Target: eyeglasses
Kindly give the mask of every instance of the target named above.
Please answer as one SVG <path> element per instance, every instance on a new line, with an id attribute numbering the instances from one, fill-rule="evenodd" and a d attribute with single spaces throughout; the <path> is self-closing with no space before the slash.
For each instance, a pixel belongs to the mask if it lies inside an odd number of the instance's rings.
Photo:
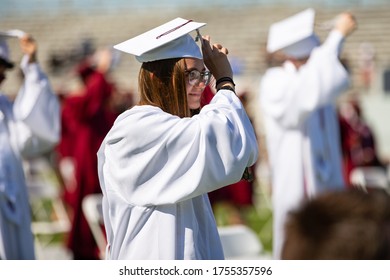
<path id="1" fill-rule="evenodd" d="M 187 77 L 188 75 L 188 81 L 191 86 L 194 86 L 200 84 L 198 83 L 203 83 L 205 86 L 209 84 L 211 76 L 211 75 L 210 71 L 205 71 L 201 72 L 195 69 L 193 70 L 186 70 L 185 73 Z"/>

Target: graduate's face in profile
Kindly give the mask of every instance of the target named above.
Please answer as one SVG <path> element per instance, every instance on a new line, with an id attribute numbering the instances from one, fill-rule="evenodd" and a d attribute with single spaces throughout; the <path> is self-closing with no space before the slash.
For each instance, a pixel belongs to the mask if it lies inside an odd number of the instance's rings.
<path id="1" fill-rule="evenodd" d="M 204 65 L 203 60 L 192 58 L 185 58 L 186 72 L 186 89 L 187 95 L 188 105 L 190 109 L 198 109 L 200 106 L 201 95 L 205 87 L 206 87 L 208 78 L 210 75 L 206 70 Z"/>
<path id="2" fill-rule="evenodd" d="M 290 57 L 290 58 L 287 59 L 289 60 L 293 63 L 296 68 L 297 69 L 298 69 L 302 66 L 306 64 L 309 58 L 309 57 L 300 58 L 300 59 Z"/>

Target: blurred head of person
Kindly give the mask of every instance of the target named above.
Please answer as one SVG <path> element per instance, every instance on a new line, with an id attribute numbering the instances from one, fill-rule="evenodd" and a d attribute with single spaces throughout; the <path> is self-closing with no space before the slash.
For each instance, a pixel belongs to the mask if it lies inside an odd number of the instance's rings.
<path id="1" fill-rule="evenodd" d="M 285 60 L 289 60 L 298 68 L 304 64 L 305 64 L 314 48 L 320 45 L 320 41 L 318 37 L 314 32 L 315 11 L 310 8 L 287 18 L 272 24 L 269 31 L 267 45 L 267 52 L 271 54 L 282 53 Z"/>
<path id="2" fill-rule="evenodd" d="M 300 208 L 290 213 L 289 217 L 286 223 L 286 238 L 282 253 L 282 259 L 311 260 L 373 260 L 390 259 L 390 195 L 382 189 L 376 188 L 369 188 L 369 193 L 358 189 L 354 189 L 325 193 L 302 204 Z"/>
<path id="3" fill-rule="evenodd" d="M 91 64 L 90 60 L 86 59 L 81 61 L 80 61 L 76 67 L 76 73 L 80 78 L 83 83 L 86 84 L 90 76 L 96 71 L 94 66 Z"/>
<path id="4" fill-rule="evenodd" d="M 6 76 L 6 71 L 11 69 L 14 67 L 14 63 L 10 61 L 9 53 L 9 49 L 6 39 L 0 37 L 0 84 L 5 80 Z"/>

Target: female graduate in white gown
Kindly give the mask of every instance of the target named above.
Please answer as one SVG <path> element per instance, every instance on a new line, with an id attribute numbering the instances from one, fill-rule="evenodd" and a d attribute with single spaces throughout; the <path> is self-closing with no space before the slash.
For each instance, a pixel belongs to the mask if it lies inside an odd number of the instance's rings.
<path id="1" fill-rule="evenodd" d="M 22 35 L 21 42 L 22 50 L 25 54 L 21 63 L 24 79 L 23 85 L 19 91 L 14 102 L 10 101 L 6 95 L 0 93 L 0 259 L 35 259 L 33 235 L 31 229 L 31 213 L 24 173 L 22 163 L 23 158 L 29 158 L 50 150 L 59 141 L 60 133 L 60 114 L 58 97 L 54 95 L 47 78 L 36 61 L 36 42 L 28 35 Z M 7 59 L 6 52 L 1 52 L 1 58 L 0 67 L 12 68 L 12 64 Z M 0 45 L 1 50 L 8 50 L 4 38 Z"/>
<path id="2" fill-rule="evenodd" d="M 139 79 L 141 101 L 138 105 L 120 115 L 105 139 L 98 153 L 100 183 L 103 191 L 103 212 L 108 242 L 106 255 L 108 259 L 223 259 L 224 255 L 207 193 L 240 180 L 245 168 L 254 164 L 258 154 L 257 142 L 253 128 L 239 98 L 235 95 L 231 68 L 226 56 L 227 50 L 218 44 L 211 45 L 208 37 L 201 38 L 204 61 L 201 53 L 193 38 L 186 33 L 200 27 L 199 23 L 177 19 L 161 27 L 146 41 L 154 41 L 155 35 L 171 29 L 172 41 L 136 58 L 142 63 Z M 224 78 L 217 85 L 217 93 L 210 104 L 202 108 L 198 114 L 191 117 L 190 109 L 199 109 L 201 94 L 209 79 L 204 63 L 216 79 Z M 117 45 L 117 48 L 130 53 L 134 53 L 130 46 Z"/>

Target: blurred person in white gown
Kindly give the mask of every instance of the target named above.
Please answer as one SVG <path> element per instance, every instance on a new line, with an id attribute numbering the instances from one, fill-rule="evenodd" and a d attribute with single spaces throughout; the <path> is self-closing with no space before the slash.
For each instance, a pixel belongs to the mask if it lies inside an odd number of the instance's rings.
<path id="1" fill-rule="evenodd" d="M 48 151 L 54 147 L 59 140 L 60 130 L 60 117 L 59 102 L 52 90 L 49 81 L 37 61 L 37 42 L 29 35 L 17 30 L 0 32 L 0 83 L 4 82 L 6 72 L 15 66 L 10 60 L 10 55 L 7 40 L 15 37 L 19 38 L 21 49 L 24 55 L 20 64 L 24 77 L 23 84 L 16 97 L 15 101 L 11 101 L 6 94 L 0 92 L 0 259 L 35 259 L 34 238 L 31 229 L 31 214 L 22 161 Z"/>
<path id="2" fill-rule="evenodd" d="M 284 237 L 283 229 L 287 213 L 298 206 L 305 198 L 310 198 L 321 192 L 331 189 L 344 188 L 345 184 L 343 177 L 338 122 L 335 105 L 335 99 L 349 86 L 349 74 L 340 61 L 340 54 L 345 38 L 352 33 L 356 26 L 356 21 L 350 13 L 342 13 L 336 18 L 334 26 L 322 45 L 314 31 L 315 10 L 308 9 L 293 16 L 272 25 L 269 32 L 267 49 L 269 53 L 278 52 L 283 53 L 286 59 L 282 66 L 269 68 L 261 80 L 260 91 L 260 105 L 262 109 L 265 127 L 266 140 L 272 179 L 273 221 L 273 244 L 274 258 L 279 259 Z"/>

